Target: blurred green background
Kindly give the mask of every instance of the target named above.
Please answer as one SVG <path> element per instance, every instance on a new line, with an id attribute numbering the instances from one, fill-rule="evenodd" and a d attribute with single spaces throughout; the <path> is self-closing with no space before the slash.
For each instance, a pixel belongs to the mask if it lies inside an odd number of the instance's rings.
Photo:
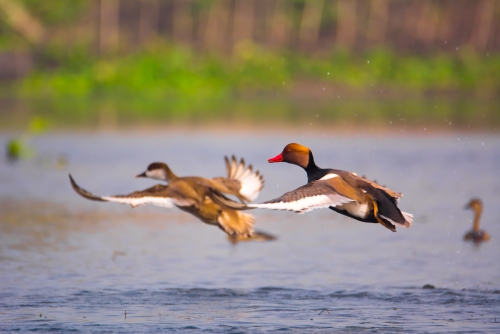
<path id="1" fill-rule="evenodd" d="M 500 1 L 491 0 L 189 0 L 0 0 L 0 129 L 26 129 L 30 123 L 44 121 L 50 129 L 79 128 L 114 128 L 158 125 L 217 126 L 228 124 L 250 126 L 274 125 L 293 126 L 318 121 L 325 126 L 388 129 L 398 124 L 409 130 L 475 129 L 497 131 L 500 124 L 500 108 L 497 100 L 500 90 Z"/>

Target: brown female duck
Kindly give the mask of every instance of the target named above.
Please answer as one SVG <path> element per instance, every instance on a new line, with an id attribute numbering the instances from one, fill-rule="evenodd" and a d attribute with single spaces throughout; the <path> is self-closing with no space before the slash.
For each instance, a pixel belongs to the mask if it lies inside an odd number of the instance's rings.
<path id="1" fill-rule="evenodd" d="M 183 177 L 184 180 L 190 180 L 207 185 L 223 193 L 237 197 L 242 203 L 253 201 L 258 195 L 264 184 L 262 176 L 259 171 L 253 172 L 252 164 L 245 168 L 245 162 L 242 158 L 239 163 L 233 155 L 232 158 L 225 157 L 225 162 L 227 173 L 227 177 L 217 177 L 210 180 L 197 177 Z M 175 181 L 179 179 L 171 170 L 167 164 L 160 162 L 156 162 L 150 164 L 143 173 L 136 175 L 136 177 L 144 177 L 157 180 L 164 181 L 168 183 Z"/>
<path id="2" fill-rule="evenodd" d="M 216 196 L 215 200 L 222 205 L 236 209 L 246 209 L 261 208 L 292 211 L 302 213 L 319 208 L 328 208 L 339 213 L 362 222 L 371 223 L 378 223 L 396 233 L 396 226 L 407 228 L 411 227 L 413 215 L 400 211 L 397 205 L 398 198 L 402 198 L 402 194 L 389 189 L 352 172 L 328 168 L 324 169 L 317 166 L 312 153 L 310 149 L 300 144 L 292 143 L 286 146 L 280 154 L 268 160 L 269 163 L 286 162 L 300 166 L 307 172 L 308 183 L 275 199 L 258 204 L 244 205 L 228 201 L 222 196 Z"/>
<path id="3" fill-rule="evenodd" d="M 262 176 L 257 172 L 253 172 L 251 166 L 247 167 L 242 159 L 238 165 L 234 156 L 231 162 L 226 157 L 226 165 L 228 169 L 228 178 L 207 179 L 199 177 L 177 177 L 165 163 L 156 163 L 150 164 L 144 173 L 137 175 L 137 177 L 147 177 L 160 180 L 167 181 L 168 185 L 159 184 L 141 191 L 136 191 L 126 195 L 104 196 L 96 196 L 78 186 L 70 174 L 70 180 L 73 188 L 79 195 L 90 200 L 115 202 L 129 205 L 133 207 L 148 204 L 169 208 L 176 207 L 195 216 L 206 224 L 217 226 L 229 236 L 231 241 L 256 240 L 274 240 L 273 236 L 253 230 L 254 217 L 229 208 L 223 208 L 212 200 L 212 188 L 219 192 L 238 197 L 243 201 L 255 198 L 263 186 Z"/>
<path id="4" fill-rule="evenodd" d="M 483 207 L 482 201 L 477 198 L 472 198 L 466 206 L 465 209 L 471 209 L 475 212 L 473 226 L 472 230 L 465 234 L 464 240 L 469 241 L 469 240 L 477 244 L 492 239 L 489 233 L 483 230 L 480 230 L 480 218 L 482 213 Z"/>

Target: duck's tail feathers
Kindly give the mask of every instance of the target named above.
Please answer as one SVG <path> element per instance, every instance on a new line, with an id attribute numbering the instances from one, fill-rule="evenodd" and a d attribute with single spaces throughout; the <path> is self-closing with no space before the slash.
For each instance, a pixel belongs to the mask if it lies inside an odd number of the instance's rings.
<path id="1" fill-rule="evenodd" d="M 232 236 L 228 235 L 228 240 L 233 244 L 237 244 L 238 242 L 255 241 L 272 241 L 277 239 L 277 237 L 273 235 L 264 232 L 258 231 L 252 231 L 254 232 L 249 235 L 244 235 L 246 236 L 238 235 Z"/>
<path id="2" fill-rule="evenodd" d="M 384 216 L 379 214 L 376 218 L 377 222 L 380 223 L 380 224 L 393 232 L 396 232 L 396 223 L 392 220 Z"/>
<path id="3" fill-rule="evenodd" d="M 410 228 L 413 222 L 413 214 L 404 212 L 402 212 L 403 216 L 405 219 L 405 224 L 404 222 L 403 227 L 408 228 Z"/>
<path id="4" fill-rule="evenodd" d="M 258 195 L 264 184 L 263 177 L 258 171 L 253 171 L 252 165 L 246 166 L 243 158 L 238 162 L 235 156 L 233 155 L 230 160 L 226 155 L 225 160 L 228 175 L 228 179 L 235 180 L 239 181 L 241 185 L 239 192 L 243 197 L 249 201 L 252 201 L 256 199 Z"/>
<path id="5" fill-rule="evenodd" d="M 234 210 L 223 209 L 219 217 L 218 221 L 220 228 L 230 236 L 235 237 L 240 236 L 244 237 L 253 234 L 253 226 L 255 222 L 253 215 Z"/>
<path id="6" fill-rule="evenodd" d="M 405 228 L 410 228 L 412 224 L 413 220 L 413 215 L 405 212 L 401 212 L 405 220 L 403 223 L 397 222 L 383 215 L 379 214 L 378 216 L 387 223 L 393 226 L 394 226 L 394 231 L 396 226 L 397 226 Z M 387 227 L 390 229 L 392 228 Z"/>

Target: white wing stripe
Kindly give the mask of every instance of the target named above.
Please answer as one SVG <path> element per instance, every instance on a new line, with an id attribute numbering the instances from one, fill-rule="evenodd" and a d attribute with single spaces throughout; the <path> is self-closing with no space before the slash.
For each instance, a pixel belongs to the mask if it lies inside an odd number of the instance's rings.
<path id="1" fill-rule="evenodd" d="M 102 198 L 103 200 L 125 204 L 128 204 L 134 207 L 146 204 L 151 204 L 162 207 L 171 208 L 173 207 L 174 202 L 171 198 L 146 196 L 147 197 L 121 197 L 107 196 Z"/>
<path id="2" fill-rule="evenodd" d="M 247 207 L 262 208 L 277 210 L 285 210 L 294 211 L 300 213 L 308 212 L 314 209 L 320 208 L 324 208 L 332 206 L 337 206 L 354 201 L 343 196 L 336 194 L 331 194 L 329 195 L 319 195 L 307 197 L 291 202 L 264 203 L 247 205 L 249 206 Z"/>
<path id="3" fill-rule="evenodd" d="M 336 177 L 340 177 L 338 175 L 333 173 L 328 173 L 330 174 L 327 174 L 320 179 L 321 180 L 326 180 L 331 179 Z"/>

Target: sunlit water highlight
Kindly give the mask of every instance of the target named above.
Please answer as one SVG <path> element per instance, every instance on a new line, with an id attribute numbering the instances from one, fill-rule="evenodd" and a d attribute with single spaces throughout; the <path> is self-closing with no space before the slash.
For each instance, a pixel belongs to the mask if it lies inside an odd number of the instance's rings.
<path id="1" fill-rule="evenodd" d="M 286 330 L 297 333 L 322 331 L 355 332 L 500 332 L 500 272 L 498 239 L 500 235 L 500 136 L 456 135 L 426 137 L 406 136 L 341 137 L 326 133 L 318 137 L 283 134 L 274 136 L 218 135 L 208 133 L 132 134 L 75 135 L 63 134 L 42 136 L 30 143 L 37 154 L 32 159 L 14 164 L 0 162 L 0 331 L 157 332 L 185 330 L 229 333 Z M 223 156 L 233 153 L 243 157 L 265 176 L 266 185 L 258 200 L 270 199 L 305 183 L 305 173 L 295 166 L 284 164 L 269 165 L 266 161 L 293 140 L 313 148 L 318 165 L 355 171 L 405 194 L 400 203 L 402 210 L 416 214 L 414 227 L 393 233 L 380 226 L 352 221 L 329 210 L 318 210 L 302 215 L 286 212 L 256 211 L 257 229 L 274 234 L 280 239 L 275 242 L 230 244 L 218 229 L 203 224 L 179 210 L 144 207 L 133 209 L 118 204 L 91 202 L 76 195 L 70 187 L 67 174 L 71 173 L 82 187 L 99 195 L 120 194 L 151 186 L 155 181 L 133 178 L 152 161 L 165 161 L 180 175 L 220 176 L 225 174 Z M 463 242 L 462 237 L 471 226 L 472 213 L 462 209 L 471 196 L 479 196 L 484 201 L 483 228 L 491 233 L 493 239 L 479 248 Z M 423 289 L 424 284 L 433 284 L 436 289 Z M 0 138 L 3 143 L 9 137 L 4 134 Z"/>

